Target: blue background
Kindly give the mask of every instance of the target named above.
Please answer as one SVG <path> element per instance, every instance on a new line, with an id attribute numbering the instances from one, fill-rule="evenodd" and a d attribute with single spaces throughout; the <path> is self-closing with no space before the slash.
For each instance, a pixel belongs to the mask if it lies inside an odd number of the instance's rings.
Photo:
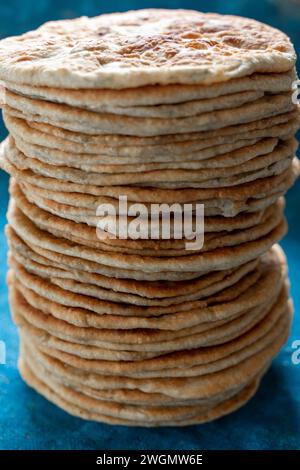
<path id="1" fill-rule="evenodd" d="M 0 340 L 6 341 L 7 353 L 7 364 L 0 366 L 0 449 L 207 449 L 300 449 L 300 366 L 292 363 L 292 342 L 300 337 L 299 325 L 300 295 L 299 285 L 300 271 L 300 218 L 299 214 L 300 196 L 300 180 L 288 194 L 287 214 L 290 227 L 289 233 L 282 244 L 288 256 L 291 281 L 296 313 L 292 334 L 287 345 L 273 364 L 256 396 L 243 408 L 230 416 L 206 425 L 184 428 L 145 429 L 116 427 L 87 422 L 72 417 L 47 402 L 23 384 L 16 368 L 18 349 L 17 332 L 10 318 L 5 281 L 6 267 L 6 244 L 3 232 L 7 202 L 7 176 L 0 171 Z M 144 7 L 188 8 L 249 16 L 276 26 L 289 34 L 300 53 L 300 5 L 288 0 L 174 1 L 108 1 L 106 7 L 100 1 L 84 0 L 0 0 L 0 36 L 16 35 L 35 28 L 47 20 L 76 17 L 82 15 L 92 16 L 102 12 L 119 11 Z M 1 139 L 7 135 L 1 120 L 0 125 Z"/>

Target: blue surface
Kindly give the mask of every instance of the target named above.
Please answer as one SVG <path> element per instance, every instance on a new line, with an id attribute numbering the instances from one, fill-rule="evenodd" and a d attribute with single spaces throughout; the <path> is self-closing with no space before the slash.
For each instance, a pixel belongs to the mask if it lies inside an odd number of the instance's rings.
<path id="1" fill-rule="evenodd" d="M 6 244 L 3 232 L 7 202 L 7 176 L 0 172 L 0 340 L 6 341 L 7 353 L 7 364 L 0 366 L 0 449 L 187 449 L 300 449 L 300 366 L 292 363 L 292 342 L 300 337 L 300 292 L 299 288 L 300 270 L 300 219 L 299 215 L 300 195 L 300 181 L 290 192 L 287 199 L 288 205 L 287 214 L 291 230 L 282 244 L 288 256 L 291 281 L 296 313 L 292 334 L 287 344 L 264 379 L 261 387 L 250 403 L 237 412 L 214 423 L 190 428 L 136 429 L 95 424 L 71 417 L 39 396 L 23 384 L 16 369 L 18 342 L 16 330 L 10 319 L 5 281 L 6 265 Z M 53 19 L 78 16 L 83 14 L 94 15 L 102 11 L 117 11 L 146 6 L 175 8 L 184 7 L 250 16 L 274 25 L 286 31 L 300 50 L 300 9 L 291 11 L 288 7 L 288 0 L 280 2 L 258 0 L 206 1 L 159 1 L 145 2 L 110 1 L 107 10 L 100 7 L 100 2 L 88 0 L 35 1 L 31 0 L 0 0 L 0 37 L 33 29 L 48 19 Z M 1 139 L 5 136 L 5 129 L 0 126 Z"/>

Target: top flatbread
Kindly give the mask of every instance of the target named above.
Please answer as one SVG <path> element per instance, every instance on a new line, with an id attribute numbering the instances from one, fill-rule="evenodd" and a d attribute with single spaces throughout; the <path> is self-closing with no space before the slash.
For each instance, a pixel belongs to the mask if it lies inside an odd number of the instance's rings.
<path id="1" fill-rule="evenodd" d="M 185 84 L 209 84 L 249 75 L 256 72 L 267 73 L 285 72 L 291 69 L 295 62 L 295 52 L 288 38 L 284 33 L 253 20 L 232 16 L 226 16 L 183 10 L 157 10 L 153 9 L 106 15 L 90 18 L 84 17 L 73 20 L 66 20 L 47 23 L 38 29 L 18 37 L 8 38 L 0 42 L 0 78 L 18 83 L 40 86 L 47 86 L 69 88 L 109 88 L 113 89 L 132 88 L 147 85 L 180 83 Z"/>

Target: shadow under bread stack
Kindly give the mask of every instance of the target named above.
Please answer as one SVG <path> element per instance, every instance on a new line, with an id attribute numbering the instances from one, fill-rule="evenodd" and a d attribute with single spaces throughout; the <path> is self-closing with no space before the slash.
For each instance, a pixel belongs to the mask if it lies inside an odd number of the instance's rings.
<path id="1" fill-rule="evenodd" d="M 12 315 L 20 331 L 20 372 L 26 383 L 72 415 L 107 423 L 140 426 L 187 425 L 211 421 L 240 407 L 252 397 L 271 362 L 288 338 L 292 312 L 285 256 L 277 244 L 286 232 L 283 196 L 299 175 L 295 135 L 299 125 L 299 109 L 293 98 L 296 78 L 294 48 L 283 33 L 250 19 L 179 10 L 144 10 L 48 23 L 38 30 L 0 42 L 0 78 L 3 84 L 3 117 L 10 136 L 1 145 L 1 167 L 11 175 L 7 233 L 10 251 L 8 280 Z M 129 205 L 139 204 L 149 210 L 156 204 L 196 207 L 204 203 L 204 245 L 188 251 L 188 237 L 171 230 L 169 240 L 161 235 L 163 220 L 157 219 L 158 239 L 105 236 L 110 228 L 99 230 L 99 205 L 107 204 L 113 207 L 119 221 L 123 218 L 119 203 L 125 195 Z M 148 218 L 139 225 L 148 232 Z M 194 210 L 191 224 L 195 228 L 196 218 Z"/>

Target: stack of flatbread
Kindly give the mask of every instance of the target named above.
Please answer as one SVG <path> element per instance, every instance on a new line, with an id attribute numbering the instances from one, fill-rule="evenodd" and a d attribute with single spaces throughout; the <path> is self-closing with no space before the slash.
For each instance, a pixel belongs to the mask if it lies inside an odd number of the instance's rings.
<path id="1" fill-rule="evenodd" d="M 108 423 L 143 426 L 186 425 L 212 420 L 239 408 L 254 394 L 264 373 L 287 339 L 291 318 L 286 261 L 277 243 L 286 233 L 283 196 L 299 174 L 295 135 L 299 125 L 299 111 L 295 99 L 295 52 L 288 38 L 279 31 L 255 21 L 237 17 L 178 10 L 145 10 L 49 23 L 33 32 L 0 41 L 0 70 L 3 116 L 10 135 L 1 145 L 1 165 L 11 176 L 7 234 L 10 248 L 8 277 L 12 315 L 20 331 L 21 342 L 19 368 L 25 381 L 51 401 L 74 415 Z M 195 226 L 197 204 L 204 204 L 204 245 L 188 251 L 186 239 L 173 230 L 168 238 L 123 238 L 98 227 L 98 205 L 111 204 L 119 220 L 125 216 L 119 209 L 119 196 L 126 196 L 129 204 L 138 204 L 150 210 L 154 204 L 189 206 Z M 163 222 L 159 217 L 155 223 L 160 230 Z M 145 218 L 141 224 L 144 230 L 149 220 Z"/>

